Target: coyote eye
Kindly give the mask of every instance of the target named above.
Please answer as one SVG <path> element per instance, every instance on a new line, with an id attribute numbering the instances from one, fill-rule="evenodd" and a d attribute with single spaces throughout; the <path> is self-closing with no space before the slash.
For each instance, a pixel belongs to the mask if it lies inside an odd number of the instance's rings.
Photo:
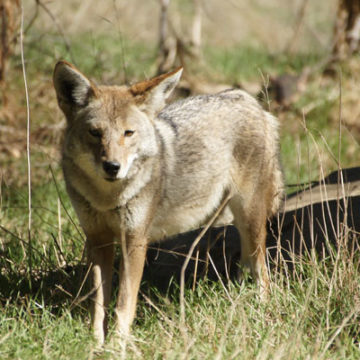
<path id="1" fill-rule="evenodd" d="M 136 131 L 132 130 L 125 130 L 124 135 L 126 137 L 131 137 L 134 133 Z"/>
<path id="2" fill-rule="evenodd" d="M 89 128 L 89 134 L 94 137 L 99 138 L 101 138 L 102 134 L 100 130 L 95 128 L 91 128 L 90 130 Z"/>

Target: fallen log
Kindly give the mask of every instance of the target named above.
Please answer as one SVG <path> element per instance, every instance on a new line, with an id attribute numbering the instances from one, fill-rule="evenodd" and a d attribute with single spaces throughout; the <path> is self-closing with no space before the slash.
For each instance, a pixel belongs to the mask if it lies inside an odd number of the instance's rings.
<path id="1" fill-rule="evenodd" d="M 272 268 L 281 269 L 285 266 L 291 270 L 296 260 L 303 255 L 313 255 L 318 259 L 323 259 L 334 254 L 340 247 L 345 248 L 352 253 L 358 252 L 360 248 L 360 167 L 356 167 L 333 172 L 320 182 L 313 183 L 305 189 L 291 194 L 286 197 L 283 207 L 277 216 L 269 220 L 268 225 L 267 250 L 269 263 Z M 241 254 L 240 243 L 237 230 L 234 226 L 230 225 L 225 227 L 212 228 L 203 237 L 199 243 L 186 270 L 186 279 L 194 279 L 206 276 L 210 279 L 217 280 L 219 276 L 229 279 L 237 278 L 237 267 Z M 169 239 L 149 248 L 147 259 L 147 264 L 145 268 L 144 277 L 149 283 L 160 288 L 167 288 L 172 279 L 178 280 L 183 263 L 193 242 L 202 230 L 198 229 Z"/>

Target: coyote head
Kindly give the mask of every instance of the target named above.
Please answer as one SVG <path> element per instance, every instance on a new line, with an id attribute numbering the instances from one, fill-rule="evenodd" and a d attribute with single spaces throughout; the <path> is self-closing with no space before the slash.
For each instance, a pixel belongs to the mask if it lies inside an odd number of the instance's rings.
<path id="1" fill-rule="evenodd" d="M 125 86 L 97 86 L 86 77 L 72 65 L 64 61 L 59 61 L 55 67 L 53 79 L 59 106 L 67 118 L 67 126 L 63 148 L 63 156 L 72 162 L 90 176 L 113 182 L 131 177 L 138 167 L 134 165 L 139 159 L 154 156 L 158 150 L 155 133 L 154 124 L 156 115 L 165 105 L 165 101 L 179 81 L 182 71 L 181 67 L 174 71 L 143 82 L 137 83 L 129 87 Z"/>

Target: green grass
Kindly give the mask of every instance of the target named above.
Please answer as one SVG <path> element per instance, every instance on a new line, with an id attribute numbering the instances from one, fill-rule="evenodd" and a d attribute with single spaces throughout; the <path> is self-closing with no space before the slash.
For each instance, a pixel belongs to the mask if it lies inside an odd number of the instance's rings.
<path id="1" fill-rule="evenodd" d="M 28 62 L 28 76 L 31 78 L 38 76 L 40 72 L 46 76 L 51 76 L 55 64 L 57 60 L 64 59 L 74 64 L 80 68 L 82 72 L 96 81 L 103 81 L 122 84 L 127 80 L 140 79 L 151 76 L 155 70 L 156 48 L 152 45 L 142 43 L 132 42 L 118 34 L 112 37 L 101 35 L 96 36 L 90 32 L 69 38 L 70 51 L 67 47 L 62 38 L 55 34 L 47 34 L 45 41 L 39 41 L 38 37 L 34 35 L 29 41 L 26 47 L 26 54 Z"/>
<path id="2" fill-rule="evenodd" d="M 223 76 L 230 84 L 240 83 L 245 80 L 262 80 L 261 73 L 266 77 L 269 74 L 274 74 L 286 72 L 300 72 L 306 66 L 311 66 L 317 63 L 321 57 L 321 54 L 298 54 L 294 55 L 274 54 L 269 54 L 260 47 L 254 46 L 239 45 L 238 47 L 221 49 L 215 48 L 205 48 L 205 55 L 210 66 Z"/>
<path id="3" fill-rule="evenodd" d="M 167 359 L 187 358 L 204 359 L 225 358 L 260 359 L 301 359 L 305 358 L 344 359 L 357 359 L 359 355 L 359 269 L 346 263 L 345 257 L 338 264 L 314 263 L 303 261 L 302 268 L 296 270 L 303 275 L 303 279 L 287 278 L 277 275 L 274 280 L 271 299 L 266 303 L 259 303 L 256 291 L 252 286 L 238 286 L 231 283 L 228 288 L 229 298 L 219 283 L 199 282 L 195 291 L 187 290 L 185 295 L 186 305 L 186 319 L 184 327 L 180 325 L 178 295 L 176 291 L 171 298 L 153 298 L 151 304 L 155 303 L 156 309 L 141 297 L 138 307 L 138 317 L 133 330 L 133 338 L 129 341 L 126 358 Z M 86 359 L 96 349 L 88 330 L 88 315 L 83 311 L 68 311 L 68 301 L 63 304 L 61 314 L 54 315 L 51 311 L 51 305 L 45 305 L 40 300 L 26 299 L 20 303 L 11 303 L 4 306 L 1 313 L 0 354 L 3 359 L 22 358 L 36 358 Z M 110 359 L 120 357 L 121 349 L 109 339 L 100 358 Z"/>
<path id="4" fill-rule="evenodd" d="M 87 358 L 88 354 L 88 347 L 91 342 L 83 317 L 71 315 L 70 312 L 65 312 L 60 316 L 56 316 L 49 311 L 43 304 L 30 300 L 27 304 L 21 305 L 16 305 L 9 304 L 1 311 L 5 314 L 2 318 L 0 354 L 2 359 L 47 359 L 51 358 L 62 359 Z"/>
<path id="5" fill-rule="evenodd" d="M 352 258 L 344 249 L 337 256 L 320 262 L 306 256 L 299 261 L 292 276 L 272 272 L 272 295 L 268 302 L 259 303 L 255 288 L 250 284 L 228 284 L 227 291 L 217 282 L 199 281 L 194 291 L 187 288 L 185 294 L 186 313 L 185 324 L 180 323 L 179 288 L 166 295 L 145 283 L 143 289 L 146 297 L 140 296 L 137 317 L 127 349 L 126 358 L 135 359 L 358 359 L 360 355 L 360 287 L 359 256 Z M 28 218 L 25 155 L 18 159 L 9 159 L 5 166 L 16 166 L 14 180 L 1 183 L 0 220 L 0 355 L 1 359 L 105 359 L 122 358 L 120 347 L 109 339 L 102 353 L 98 355 L 89 328 L 88 301 L 74 303 L 84 275 L 82 258 L 83 240 L 73 222 L 78 223 L 66 193 L 56 156 L 45 155 L 42 147 L 35 146 L 32 150 L 33 187 L 32 192 L 33 217 L 30 238 L 28 232 Z M 328 98 L 327 93 L 337 87 L 337 80 L 321 88 L 312 83 L 288 112 L 282 115 L 281 154 L 287 184 L 319 180 L 321 169 L 326 174 L 338 167 L 339 140 L 338 122 L 329 120 L 339 107 L 338 98 Z M 58 37 L 48 33 L 43 41 L 30 37 L 26 52 L 29 81 L 34 91 L 43 80 L 50 89 L 50 79 L 55 59 L 72 57 L 81 70 L 96 80 L 114 83 L 143 78 L 154 73 L 155 49 L 149 45 L 132 43 L 125 39 L 121 47 L 118 38 L 95 37 L 89 34 L 71 39 L 71 56 Z M 319 59 L 319 54 L 300 54 L 289 57 L 282 55 L 268 55 L 261 48 L 240 47 L 233 49 L 205 49 L 207 67 L 224 82 L 261 81 L 260 69 L 264 74 L 286 70 L 300 71 L 303 66 L 311 65 Z M 56 109 L 54 95 L 44 104 L 31 97 L 32 117 L 36 126 L 54 122 L 54 114 L 46 108 Z M 341 166 L 358 165 L 356 156 L 348 156 L 358 150 L 358 144 L 347 130 L 343 128 L 340 151 Z M 305 123 L 301 111 L 317 99 L 321 101 L 305 117 Z M 52 138 L 44 140 L 43 146 L 52 147 Z M 125 50 L 126 77 L 122 63 L 124 56 Z M 21 87 L 21 72 L 17 73 L 18 83 Z M 50 163 L 54 171 L 55 181 L 49 168 Z M 86 286 L 79 295 L 86 295 Z"/>

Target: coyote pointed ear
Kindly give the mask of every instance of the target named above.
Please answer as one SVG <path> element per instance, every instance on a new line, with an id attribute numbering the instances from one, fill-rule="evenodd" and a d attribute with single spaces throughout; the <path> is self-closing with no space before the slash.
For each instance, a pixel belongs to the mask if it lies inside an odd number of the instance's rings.
<path id="1" fill-rule="evenodd" d="M 95 97 L 95 86 L 79 71 L 72 65 L 65 61 L 59 61 L 56 65 L 54 70 L 53 81 L 57 96 L 59 106 L 67 117 L 75 109 L 87 106 L 91 98 Z"/>
<path id="2" fill-rule="evenodd" d="M 132 93 L 139 105 L 143 105 L 146 112 L 155 113 L 159 112 L 165 105 L 165 101 L 170 95 L 178 83 L 180 79 L 183 69 L 181 66 L 172 72 L 158 76 L 150 80 L 145 81 L 135 84 L 130 87 L 130 92 Z"/>

